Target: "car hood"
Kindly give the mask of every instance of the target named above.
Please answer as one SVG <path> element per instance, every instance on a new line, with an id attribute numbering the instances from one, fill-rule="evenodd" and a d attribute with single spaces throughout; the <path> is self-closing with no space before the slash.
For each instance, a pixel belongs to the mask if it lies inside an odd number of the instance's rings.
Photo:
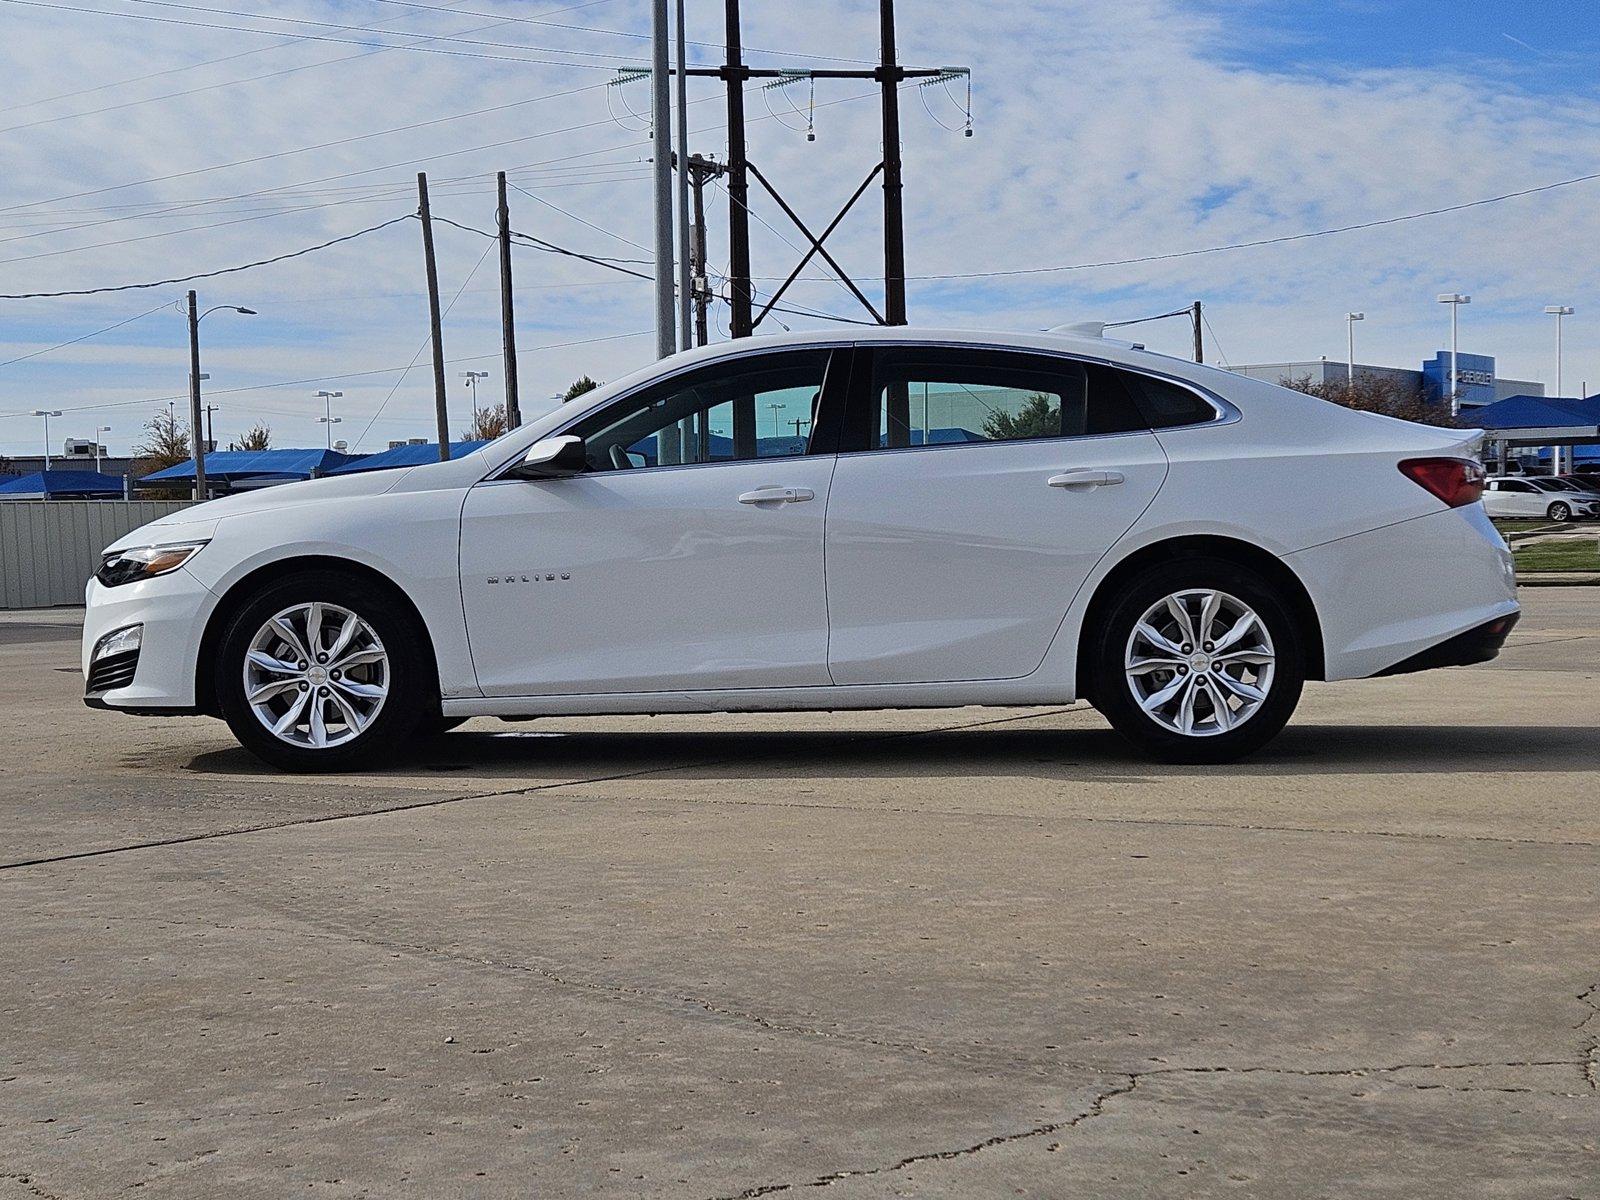
<path id="1" fill-rule="evenodd" d="M 106 547 L 106 552 L 136 546 L 210 539 L 222 519 L 316 503 L 383 494 L 391 490 L 409 473 L 404 470 L 379 470 L 278 485 L 235 494 L 188 507 L 160 518 L 136 529 Z"/>

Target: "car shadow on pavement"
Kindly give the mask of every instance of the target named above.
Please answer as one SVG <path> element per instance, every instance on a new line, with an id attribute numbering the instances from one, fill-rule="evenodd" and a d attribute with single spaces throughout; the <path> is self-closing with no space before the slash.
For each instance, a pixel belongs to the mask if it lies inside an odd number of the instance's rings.
<path id="1" fill-rule="evenodd" d="M 1591 769 L 1600 750 L 1600 732 L 1592 728 L 1292 724 L 1261 752 L 1241 762 L 1216 766 L 1165 764 L 1143 758 L 1108 729 L 989 728 L 924 731 L 885 731 L 881 729 L 692 731 L 456 731 L 419 744 L 409 755 L 367 775 L 416 777 L 464 775 L 557 783 L 660 772 L 731 779 L 754 779 L 842 773 L 897 777 L 980 776 L 1139 776 L 1230 774 L 1262 776 L 1445 773 L 1468 771 L 1543 773 Z M 242 749 L 232 748 L 194 756 L 186 766 L 199 773 L 277 775 Z"/>

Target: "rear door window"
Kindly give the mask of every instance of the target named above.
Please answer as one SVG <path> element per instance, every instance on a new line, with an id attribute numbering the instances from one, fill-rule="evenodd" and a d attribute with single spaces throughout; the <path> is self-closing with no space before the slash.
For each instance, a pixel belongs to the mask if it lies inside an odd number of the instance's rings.
<path id="1" fill-rule="evenodd" d="M 1052 356 L 982 348 L 946 347 L 889 347 L 876 350 L 856 389 L 844 449 L 889 449 L 1104 435 L 1147 428 L 1132 392 L 1121 381 L 1106 375 L 1098 365 Z"/>

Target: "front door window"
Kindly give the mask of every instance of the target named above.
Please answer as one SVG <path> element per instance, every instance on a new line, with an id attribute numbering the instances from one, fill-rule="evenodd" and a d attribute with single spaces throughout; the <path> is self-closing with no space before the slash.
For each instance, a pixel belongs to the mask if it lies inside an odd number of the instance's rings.
<path id="1" fill-rule="evenodd" d="M 748 362 L 723 363 L 681 376 L 613 406 L 572 431 L 585 438 L 589 470 L 597 472 L 799 456 L 808 453 L 829 359 L 827 350 L 803 350 L 762 356 Z"/>

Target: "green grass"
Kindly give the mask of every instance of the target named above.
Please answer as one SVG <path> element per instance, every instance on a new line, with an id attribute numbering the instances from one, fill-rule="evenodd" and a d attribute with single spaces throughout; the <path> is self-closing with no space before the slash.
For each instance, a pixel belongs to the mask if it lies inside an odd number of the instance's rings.
<path id="1" fill-rule="evenodd" d="M 1491 518 L 1492 524 L 1504 535 L 1529 531 L 1535 529 L 1550 527 L 1552 522 L 1541 519 L 1525 519 Z"/>
<path id="2" fill-rule="evenodd" d="M 1600 538 L 1585 537 L 1580 539 L 1540 543 L 1519 548 L 1514 551 L 1514 559 L 1517 571 L 1523 573 L 1546 571 L 1600 571 Z"/>

